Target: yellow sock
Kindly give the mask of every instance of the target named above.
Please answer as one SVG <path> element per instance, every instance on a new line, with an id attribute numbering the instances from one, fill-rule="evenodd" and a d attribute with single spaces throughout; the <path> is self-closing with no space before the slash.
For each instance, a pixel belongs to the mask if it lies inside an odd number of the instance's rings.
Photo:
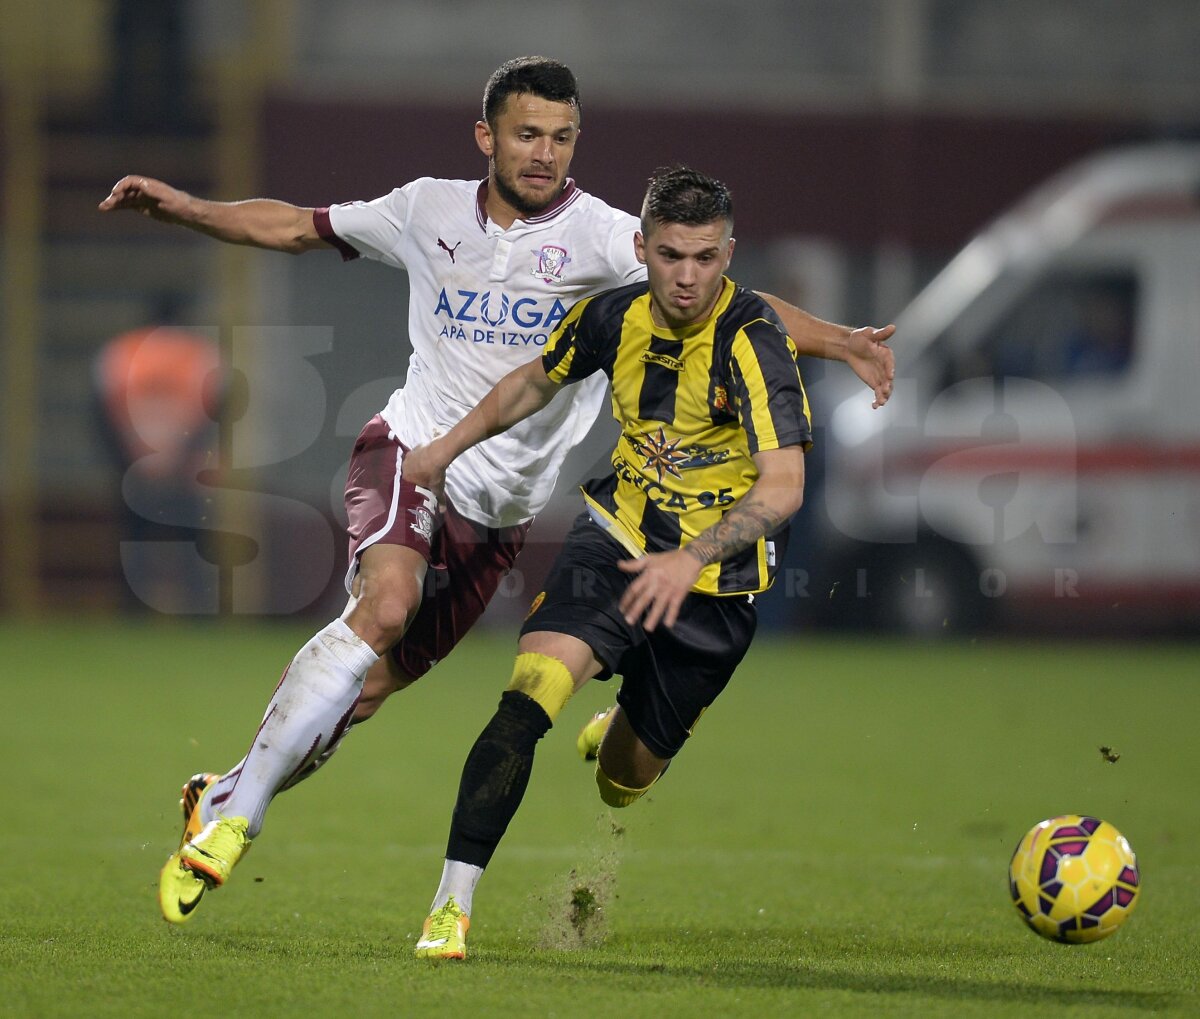
<path id="1" fill-rule="evenodd" d="M 657 776 L 653 781 L 643 788 L 633 788 L 621 785 L 607 776 L 598 763 L 596 773 L 596 779 L 601 799 L 606 805 L 617 808 L 629 806 L 646 793 L 661 776 Z"/>
<path id="2" fill-rule="evenodd" d="M 507 689 L 522 692 L 539 704 L 553 723 L 574 690 L 574 680 L 564 663 L 555 658 L 537 653 L 526 652 L 518 654 L 514 663 L 513 674 Z"/>

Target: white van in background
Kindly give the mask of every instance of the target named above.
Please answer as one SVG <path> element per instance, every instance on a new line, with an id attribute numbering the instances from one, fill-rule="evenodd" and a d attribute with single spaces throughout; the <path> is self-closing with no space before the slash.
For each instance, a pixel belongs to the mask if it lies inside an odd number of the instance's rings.
<path id="1" fill-rule="evenodd" d="M 890 403 L 875 412 L 857 391 L 836 403 L 828 421 L 825 517 L 810 594 L 828 621 L 850 621 L 928 635 L 997 621 L 1064 630 L 1174 629 L 1200 632 L 1200 144 L 1167 143 L 1110 152 L 1077 164 L 1031 194 L 972 240 L 896 319 L 897 385 Z"/>

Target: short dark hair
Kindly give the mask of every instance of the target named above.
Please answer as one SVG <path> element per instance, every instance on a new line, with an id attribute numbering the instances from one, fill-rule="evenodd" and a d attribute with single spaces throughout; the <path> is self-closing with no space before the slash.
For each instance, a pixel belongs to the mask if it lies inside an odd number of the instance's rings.
<path id="1" fill-rule="evenodd" d="M 575 76 L 566 65 L 556 60 L 540 56 L 526 56 L 507 61 L 494 71 L 486 84 L 483 99 L 483 119 L 491 126 L 510 95 L 529 93 L 550 101 L 566 103 L 581 112 L 581 101 Z"/>
<path id="2" fill-rule="evenodd" d="M 673 223 L 689 225 L 704 225 L 719 219 L 727 220 L 731 227 L 733 222 L 733 207 L 731 191 L 723 182 L 684 166 L 657 169 L 650 178 L 641 214 L 642 233 L 646 234 L 651 223 L 658 225 Z"/>

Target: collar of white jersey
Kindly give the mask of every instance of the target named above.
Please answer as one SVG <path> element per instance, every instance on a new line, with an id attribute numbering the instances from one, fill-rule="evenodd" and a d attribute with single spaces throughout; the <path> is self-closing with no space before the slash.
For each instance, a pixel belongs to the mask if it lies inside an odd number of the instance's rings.
<path id="1" fill-rule="evenodd" d="M 537 215 L 529 218 L 519 217 L 525 223 L 535 225 L 540 224 L 554 218 L 577 200 L 583 193 L 577 186 L 573 178 L 568 177 L 560 194 L 547 208 Z M 480 182 L 477 192 L 476 211 L 478 223 L 481 229 L 485 229 L 488 218 L 486 203 L 488 192 L 488 181 L 485 179 Z"/>

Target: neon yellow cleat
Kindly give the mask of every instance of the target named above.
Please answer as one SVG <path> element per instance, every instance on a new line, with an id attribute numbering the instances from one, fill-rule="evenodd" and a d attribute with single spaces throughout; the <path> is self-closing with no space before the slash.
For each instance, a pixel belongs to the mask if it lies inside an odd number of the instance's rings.
<path id="1" fill-rule="evenodd" d="M 613 719 L 615 708 L 609 707 L 593 716 L 582 728 L 577 739 L 577 750 L 584 761 L 593 761 L 597 759 L 600 745 Z"/>
<path id="2" fill-rule="evenodd" d="M 466 955 L 466 936 L 470 925 L 469 918 L 458 906 L 452 896 L 446 904 L 425 919 L 422 934 L 415 947 L 415 957 L 436 960 L 447 959 L 464 959 Z"/>
<path id="3" fill-rule="evenodd" d="M 179 849 L 169 857 L 160 874 L 159 901 L 164 918 L 173 923 L 182 923 L 189 919 L 206 890 L 222 885 L 251 843 L 247 835 L 248 821 L 244 818 L 220 818 L 202 826 L 199 803 L 218 776 L 211 774 L 199 774 L 191 778 L 183 787 L 181 805 L 184 815 L 184 828 Z"/>

